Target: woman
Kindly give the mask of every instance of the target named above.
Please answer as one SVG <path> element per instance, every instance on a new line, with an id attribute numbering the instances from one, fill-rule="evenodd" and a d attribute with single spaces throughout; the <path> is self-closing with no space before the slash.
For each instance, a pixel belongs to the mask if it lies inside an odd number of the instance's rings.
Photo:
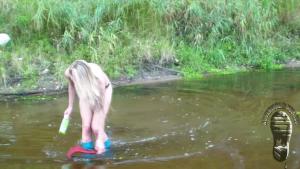
<path id="1" fill-rule="evenodd" d="M 80 111 L 82 122 L 82 131 L 81 146 L 85 149 L 90 150 L 95 149 L 99 155 L 100 154 L 110 147 L 110 142 L 104 130 L 105 128 L 105 120 L 110 106 L 112 95 L 112 86 L 110 81 L 106 74 L 102 70 L 98 65 L 93 63 L 89 63 L 83 60 L 76 60 L 66 69 L 65 74 L 66 77 L 69 81 L 68 89 L 69 101 L 68 106 L 64 113 L 65 116 L 69 117 L 72 113 L 75 94 L 76 93 L 79 99 L 79 103 Z M 92 138 L 92 134 L 94 134 L 96 140 L 94 145 Z"/>

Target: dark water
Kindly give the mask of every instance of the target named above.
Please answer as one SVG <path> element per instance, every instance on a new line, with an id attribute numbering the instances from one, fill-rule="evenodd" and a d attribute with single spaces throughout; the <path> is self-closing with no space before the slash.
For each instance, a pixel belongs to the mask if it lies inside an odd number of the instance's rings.
<path id="1" fill-rule="evenodd" d="M 271 169 L 284 168 L 284 163 L 279 163 L 272 158 L 272 149 L 273 139 L 269 127 L 262 125 L 261 120 L 264 112 L 268 106 L 277 101 L 286 102 L 293 106 L 296 110 L 300 110 L 300 70 L 284 70 L 284 71 L 243 73 L 232 75 L 210 77 L 197 81 L 179 81 L 157 84 L 153 84 L 116 88 L 114 92 L 112 107 L 107 123 L 107 130 L 113 142 L 113 149 L 105 161 L 81 161 L 71 162 L 66 159 L 65 154 L 69 147 L 75 144 L 79 141 L 81 133 L 79 112 L 77 106 L 73 115 L 69 129 L 66 135 L 58 135 L 58 128 L 62 118 L 62 114 L 67 104 L 67 99 L 65 95 L 43 100 L 28 100 L 5 102 L 0 103 L 0 167 L 6 169 L 18 168 L 39 169 L 51 169 L 55 168 L 64 169 L 148 169 L 152 168 L 159 169 L 173 168 L 178 169 L 194 169 L 198 168 L 209 169 Z M 298 126 L 294 126 L 287 166 L 292 169 L 300 168 L 300 135 Z"/>

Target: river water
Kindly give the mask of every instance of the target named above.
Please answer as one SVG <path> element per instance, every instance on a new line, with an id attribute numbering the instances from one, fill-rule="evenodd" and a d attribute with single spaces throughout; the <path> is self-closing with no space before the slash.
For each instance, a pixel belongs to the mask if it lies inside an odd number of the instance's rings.
<path id="1" fill-rule="evenodd" d="M 112 107 L 108 117 L 106 129 L 113 143 L 112 149 L 103 160 L 90 161 L 82 159 L 71 161 L 67 160 L 65 156 L 66 151 L 80 140 L 81 133 L 80 118 L 77 103 L 66 135 L 58 135 L 58 129 L 62 118 L 62 114 L 67 105 L 67 95 L 58 95 L 53 97 L 22 99 L 6 102 L 0 102 L 0 166 L 4 169 L 24 168 L 33 169 L 139 169 L 165 169 L 169 168 L 180 169 L 194 169 L 198 168 L 209 169 L 271 169 L 284 168 L 284 164 L 274 160 L 272 154 L 273 139 L 269 126 L 264 126 L 261 122 L 264 112 L 268 106 L 275 102 L 286 102 L 298 110 L 300 109 L 300 70 L 283 70 L 279 71 L 241 73 L 230 75 L 219 75 L 193 81 L 185 80 L 175 81 L 156 84 L 149 84 L 114 88 Z M 300 168 L 300 135 L 298 127 L 294 125 L 289 157 L 286 163 L 288 168 Z"/>

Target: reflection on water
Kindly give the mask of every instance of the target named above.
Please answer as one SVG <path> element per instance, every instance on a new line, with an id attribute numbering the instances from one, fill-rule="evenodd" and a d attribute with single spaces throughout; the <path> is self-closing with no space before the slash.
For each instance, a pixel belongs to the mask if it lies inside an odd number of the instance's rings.
<path id="1" fill-rule="evenodd" d="M 42 169 L 46 168 L 73 169 L 101 169 L 154 168 L 158 169 L 175 168 L 220 168 L 227 169 L 262 168 L 266 169 L 283 168 L 284 164 L 276 162 L 272 156 L 272 135 L 270 130 L 261 124 L 261 118 L 266 108 L 274 102 L 286 102 L 293 106 L 297 111 L 300 107 L 300 71 L 294 70 L 284 70 L 286 71 L 242 73 L 234 75 L 217 76 L 195 81 L 181 81 L 116 88 L 114 94 L 112 108 L 107 121 L 107 131 L 111 138 L 113 143 L 111 154 L 100 160 L 91 161 L 82 159 L 72 162 L 68 161 L 65 156 L 65 152 L 72 146 L 78 143 L 81 135 L 81 124 L 78 107 L 76 108 L 66 135 L 58 135 L 58 128 L 62 118 L 62 114 L 67 104 L 67 99 L 65 95 L 60 96 L 44 101 L 17 101 L 0 103 L 0 160 L 1 168 L 31 168 Z M 289 168 L 299 168 L 300 141 L 300 134 L 296 128 L 291 140 L 290 155 L 287 161 Z"/>

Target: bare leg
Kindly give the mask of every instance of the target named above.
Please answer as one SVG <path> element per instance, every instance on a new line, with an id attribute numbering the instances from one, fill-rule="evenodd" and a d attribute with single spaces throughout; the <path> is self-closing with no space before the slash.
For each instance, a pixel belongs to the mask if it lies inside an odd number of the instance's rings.
<path id="1" fill-rule="evenodd" d="M 103 106 L 104 112 L 106 116 L 108 112 L 110 107 L 112 96 L 112 91 L 113 93 L 112 87 L 111 85 L 106 89 L 105 94 L 105 98 Z"/>
<path id="2" fill-rule="evenodd" d="M 89 107 L 88 103 L 84 102 L 84 100 L 80 101 L 79 102 L 80 111 L 82 122 L 82 137 L 81 142 L 88 142 L 92 141 L 91 124 L 93 115 L 90 106 Z"/>
<path id="3" fill-rule="evenodd" d="M 101 109 L 95 110 L 94 113 L 92 121 L 92 128 L 94 133 L 96 137 L 95 149 L 96 149 L 98 154 L 100 154 L 104 152 L 105 150 L 104 142 L 108 139 L 108 137 L 105 132 L 105 122 L 107 114 L 109 110 L 110 105 L 112 96 L 112 89 L 111 84 L 105 91 L 104 101 L 103 108 Z"/>
<path id="4" fill-rule="evenodd" d="M 105 124 L 105 120 L 106 116 L 102 110 L 96 110 L 94 113 L 93 119 L 92 122 L 92 128 L 96 139 L 95 144 L 95 149 L 96 149 L 98 154 L 104 153 L 105 149 L 104 143 L 107 138 L 108 138 L 104 130 Z"/>

